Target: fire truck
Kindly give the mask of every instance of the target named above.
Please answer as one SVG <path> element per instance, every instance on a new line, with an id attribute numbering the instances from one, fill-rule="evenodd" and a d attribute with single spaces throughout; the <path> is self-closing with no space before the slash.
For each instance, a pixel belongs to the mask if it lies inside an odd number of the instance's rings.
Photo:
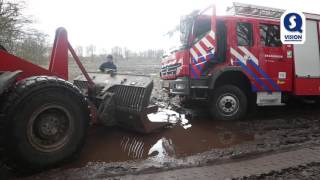
<path id="1" fill-rule="evenodd" d="M 237 120 L 244 117 L 252 106 L 280 106 L 286 104 L 288 97 L 296 96 L 316 99 L 320 97 L 320 58 L 319 54 L 320 26 L 320 15 L 305 13 L 306 19 L 306 42 L 300 45 L 282 44 L 280 37 L 280 18 L 285 10 L 239 3 L 233 3 L 233 7 L 227 8 L 228 15 L 222 16 L 215 16 L 215 5 L 201 11 L 196 11 L 180 19 L 180 34 L 181 46 L 162 59 L 161 64 L 161 84 L 170 94 L 193 99 L 203 99 L 208 101 L 208 106 L 214 119 L 221 120 Z"/>

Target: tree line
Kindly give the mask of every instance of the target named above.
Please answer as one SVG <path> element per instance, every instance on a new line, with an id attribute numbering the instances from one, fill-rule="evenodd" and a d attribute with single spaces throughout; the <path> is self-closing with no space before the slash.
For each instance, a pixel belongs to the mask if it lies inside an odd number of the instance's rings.
<path id="1" fill-rule="evenodd" d="M 26 2 L 21 0 L 13 1 L 4 0 L 0 0 L 0 45 L 6 48 L 9 52 L 25 59 L 31 60 L 33 62 L 41 65 L 44 61 L 48 61 L 48 57 L 52 54 L 51 53 L 52 42 L 48 43 L 48 35 L 33 28 L 30 27 L 34 22 L 31 17 L 29 17 L 23 14 L 23 11 L 26 7 Z M 158 50 L 149 49 L 136 52 L 124 47 L 115 46 L 109 50 L 105 49 L 98 51 L 96 45 L 91 45 L 87 46 L 79 46 L 75 47 L 75 50 L 80 57 L 89 57 L 93 59 L 98 56 L 100 57 L 108 54 L 112 54 L 115 58 L 120 60 L 122 59 L 127 60 L 131 58 L 160 58 L 163 54 L 163 50 Z"/>
<path id="2" fill-rule="evenodd" d="M 39 63 L 46 55 L 48 47 L 47 39 L 47 35 L 35 29 L 30 26 L 33 22 L 31 18 L 26 16 L 22 13 L 26 6 L 26 3 L 23 1 L 14 1 L 0 0 L 0 44 L 4 47 L 10 52 L 18 56 L 28 59 L 32 59 L 35 63 Z"/>
<path id="3" fill-rule="evenodd" d="M 108 50 L 104 48 L 99 53 L 95 45 L 91 45 L 87 46 L 77 46 L 76 45 L 75 50 L 78 56 L 83 57 L 91 57 L 93 58 L 97 56 L 102 56 L 106 55 L 111 54 L 117 59 L 122 59 L 127 60 L 131 58 L 145 58 L 160 59 L 164 53 L 164 50 L 160 49 L 150 49 L 138 51 L 133 51 L 129 49 L 126 47 L 115 46 Z"/>

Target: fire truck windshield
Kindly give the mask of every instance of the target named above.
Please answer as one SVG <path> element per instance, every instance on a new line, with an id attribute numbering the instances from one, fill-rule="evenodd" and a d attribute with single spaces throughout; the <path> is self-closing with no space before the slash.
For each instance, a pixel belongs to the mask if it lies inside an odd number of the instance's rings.
<path id="1" fill-rule="evenodd" d="M 193 32 L 194 38 L 196 38 L 198 35 L 203 34 L 210 30 L 211 26 L 211 22 L 212 10 L 213 9 L 209 8 L 202 12 L 201 14 L 199 10 L 196 10 L 191 13 L 191 14 L 184 16 L 181 17 L 180 22 L 180 39 L 182 46 L 187 46 L 190 40 L 194 40 L 194 39 L 190 39 L 190 37 L 193 27 L 195 32 Z M 208 14 L 205 14 L 209 12 L 209 16 Z"/>
<path id="2" fill-rule="evenodd" d="M 193 18 L 189 16 L 184 16 L 181 18 L 180 25 L 180 39 L 182 46 L 187 46 L 188 44 L 189 35 L 190 35 L 192 28 L 193 22 Z"/>

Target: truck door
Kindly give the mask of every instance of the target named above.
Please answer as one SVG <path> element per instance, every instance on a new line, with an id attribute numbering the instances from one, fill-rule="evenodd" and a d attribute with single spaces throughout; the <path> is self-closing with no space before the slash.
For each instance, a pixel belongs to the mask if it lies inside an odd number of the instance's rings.
<path id="1" fill-rule="evenodd" d="M 260 63 L 258 59 L 259 51 L 258 46 L 256 40 L 257 36 L 255 32 L 255 28 L 256 24 L 249 20 L 245 18 L 237 18 L 232 24 L 231 28 L 233 37 L 231 43 L 230 51 L 231 57 L 231 62 L 230 60 L 232 66 L 240 66 L 242 70 L 247 76 L 250 80 L 252 85 L 252 91 L 264 91 L 268 90 L 264 83 L 262 82 L 260 77 L 257 71 L 257 67 L 258 67 Z"/>
<path id="2" fill-rule="evenodd" d="M 259 34 L 258 42 L 258 46 L 260 50 L 259 56 L 260 62 L 259 66 L 261 70 L 261 74 L 263 79 L 265 83 L 269 88 L 273 92 L 288 91 L 292 91 L 292 75 L 293 71 L 292 50 L 292 45 L 282 45 L 280 38 L 280 27 L 278 22 L 268 21 L 260 21 L 258 23 L 257 32 L 255 33 Z"/>
<path id="3" fill-rule="evenodd" d="M 215 6 L 211 6 L 201 12 L 200 12 L 195 21 L 194 21 L 192 33 L 190 50 L 190 73 L 192 79 L 201 79 L 201 77 L 206 75 L 206 70 L 209 61 L 213 60 L 216 49 L 216 25 Z"/>

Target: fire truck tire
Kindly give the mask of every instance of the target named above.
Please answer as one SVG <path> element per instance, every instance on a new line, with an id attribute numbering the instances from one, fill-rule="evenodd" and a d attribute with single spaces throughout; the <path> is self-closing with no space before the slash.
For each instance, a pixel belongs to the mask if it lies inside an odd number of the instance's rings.
<path id="1" fill-rule="evenodd" d="M 320 96 L 317 96 L 315 99 L 316 104 L 320 105 Z"/>
<path id="2" fill-rule="evenodd" d="M 5 100 L 0 111 L 4 116 L 1 120 L 1 132 L 4 140 L 1 145 L 3 148 L 2 157 L 5 157 L 4 162 L 14 171 L 20 173 L 26 173 L 38 171 L 48 168 L 70 159 L 77 155 L 84 142 L 88 125 L 90 114 L 87 101 L 78 88 L 66 81 L 55 77 L 39 76 L 28 78 L 20 81 L 4 96 Z"/>
<path id="3" fill-rule="evenodd" d="M 215 120 L 221 120 L 228 121 L 239 120 L 243 118 L 246 114 L 248 107 L 248 99 L 245 93 L 238 87 L 234 85 L 224 85 L 220 87 L 219 87 L 215 90 L 214 91 L 211 98 L 210 106 L 210 110 L 211 114 Z"/>

